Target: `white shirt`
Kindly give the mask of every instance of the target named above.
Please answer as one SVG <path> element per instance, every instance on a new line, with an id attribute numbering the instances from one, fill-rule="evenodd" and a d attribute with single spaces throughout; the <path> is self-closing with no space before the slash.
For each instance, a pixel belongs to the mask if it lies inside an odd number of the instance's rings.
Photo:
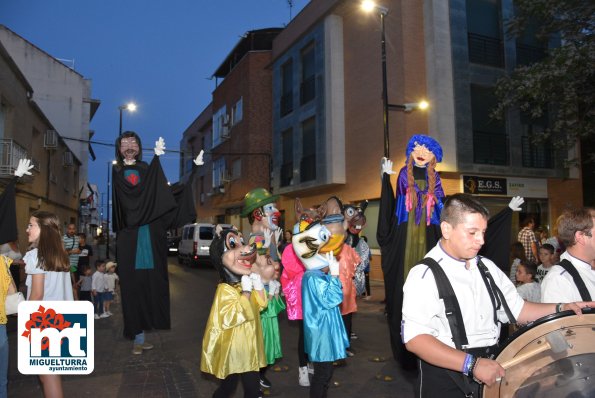
<path id="1" fill-rule="evenodd" d="M 96 271 L 92 276 L 92 290 L 94 290 L 99 293 L 101 293 L 105 292 L 107 287 L 104 273 L 99 271 Z"/>
<path id="2" fill-rule="evenodd" d="M 476 259 L 471 260 L 469 269 L 465 269 L 465 262 L 457 260 L 446 254 L 439 243 L 425 256 L 432 258 L 438 262 L 448 277 L 460 306 L 469 344 L 468 348 L 484 347 L 496 344 L 500 334 L 500 326 L 494 323 L 493 312 L 493 306 L 487 289 L 478 268 Z M 402 337 L 404 344 L 420 334 L 432 335 L 448 346 L 455 347 L 447 318 L 443 301 L 439 297 L 437 286 L 432 272 L 426 265 L 418 264 L 410 271 L 404 286 Z M 490 260 L 483 257 L 482 261 L 486 266 L 506 299 L 513 315 L 518 317 L 525 302 L 517 292 L 510 279 Z M 503 322 L 509 322 L 503 306 L 497 312 L 498 319 Z"/>
<path id="3" fill-rule="evenodd" d="M 57 301 L 73 300 L 73 293 L 70 272 L 64 272 L 46 271 L 42 268 L 38 267 L 38 249 L 34 248 L 26 253 L 23 259 L 25 263 L 25 271 L 27 275 L 26 281 L 27 291 L 27 299 L 29 299 L 31 294 L 32 280 L 32 275 L 39 274 L 44 274 L 44 293 L 43 300 L 48 301 L 52 300 Z"/>
<path id="4" fill-rule="evenodd" d="M 571 275 L 565 269 L 558 265 L 553 265 L 541 283 L 541 299 L 543 303 L 566 303 L 583 301 Z M 567 251 L 560 256 L 560 260 L 565 259 L 571 262 L 573 266 L 577 269 L 579 275 L 584 282 L 590 294 L 592 299 L 595 299 L 595 270 L 591 269 L 591 265 L 573 256 Z"/>
<path id="5" fill-rule="evenodd" d="M 517 286 L 517 290 L 520 295 L 524 300 L 537 303 L 541 302 L 540 297 L 541 299 L 541 291 L 540 284 L 536 282 L 530 282 L 532 283 L 527 283 Z"/>
<path id="6" fill-rule="evenodd" d="M 110 292 L 114 292 L 115 288 L 116 280 L 120 280 L 117 274 L 116 273 L 112 273 L 106 272 L 108 273 L 104 274 L 104 278 L 106 285 L 106 291 Z"/>

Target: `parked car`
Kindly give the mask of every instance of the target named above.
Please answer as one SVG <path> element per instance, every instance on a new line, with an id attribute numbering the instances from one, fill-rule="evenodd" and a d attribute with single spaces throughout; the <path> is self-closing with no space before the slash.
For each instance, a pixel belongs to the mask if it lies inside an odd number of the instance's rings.
<path id="1" fill-rule="evenodd" d="M 167 238 L 168 240 L 168 255 L 174 255 L 178 253 L 178 248 L 181 238 L 180 236 L 172 236 Z"/>
<path id="2" fill-rule="evenodd" d="M 215 226 L 213 224 L 205 223 L 194 223 L 183 226 L 181 239 L 178 248 L 178 260 L 179 264 L 184 264 L 192 266 L 198 266 L 206 264 L 210 264 L 209 248 L 213 239 Z M 228 224 L 221 224 L 225 226 L 232 227 Z"/>

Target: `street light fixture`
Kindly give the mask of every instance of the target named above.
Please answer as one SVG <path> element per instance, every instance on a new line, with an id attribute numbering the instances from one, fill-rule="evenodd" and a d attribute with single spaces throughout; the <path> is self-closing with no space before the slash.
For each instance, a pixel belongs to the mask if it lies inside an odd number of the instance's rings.
<path id="1" fill-rule="evenodd" d="M 390 104 L 388 101 L 386 54 L 385 23 L 385 18 L 389 10 L 388 8 L 377 4 L 374 1 L 366 0 L 361 2 L 361 8 L 366 12 L 371 12 L 375 11 L 380 15 L 381 31 L 381 55 L 382 77 L 382 91 L 383 113 L 384 147 L 384 156 L 388 158 L 389 156 L 389 125 L 388 110 L 399 110 L 407 112 L 410 112 L 418 109 L 423 110 L 427 109 L 429 105 L 427 101 L 421 101 L 417 103 L 395 104 Z"/>
<path id="2" fill-rule="evenodd" d="M 122 118 L 123 110 L 128 110 L 129 112 L 133 112 L 137 110 L 137 106 L 134 102 L 130 102 L 127 104 L 121 105 L 118 107 L 119 111 L 119 135 L 122 135 Z"/>

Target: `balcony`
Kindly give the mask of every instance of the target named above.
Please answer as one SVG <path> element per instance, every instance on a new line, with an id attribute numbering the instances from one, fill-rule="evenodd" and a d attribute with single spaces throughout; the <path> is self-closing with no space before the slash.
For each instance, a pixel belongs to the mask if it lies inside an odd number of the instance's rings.
<path id="1" fill-rule="evenodd" d="M 468 32 L 468 43 L 469 61 L 473 63 L 485 65 L 502 68 L 504 66 L 503 43 L 501 39 L 481 35 Z"/>
<path id="2" fill-rule="evenodd" d="M 475 130 L 473 132 L 473 154 L 474 164 L 509 165 L 509 142 L 507 134 L 486 132 Z"/>
<path id="3" fill-rule="evenodd" d="M 547 55 L 547 49 L 545 48 L 532 46 L 521 44 L 516 44 L 516 55 L 517 65 L 530 65 L 540 61 L 544 59 Z"/>
<path id="4" fill-rule="evenodd" d="M 554 155 L 553 148 L 550 142 L 545 142 L 536 144 L 531 141 L 531 137 L 523 136 L 522 138 L 522 161 L 523 167 L 538 168 L 554 168 Z"/>
<path id="5" fill-rule="evenodd" d="M 14 176 L 14 172 L 18 166 L 19 160 L 24 158 L 28 158 L 27 151 L 24 147 L 21 146 L 11 139 L 0 139 L 0 178 L 6 178 Z M 33 162 L 35 167 L 39 163 Z"/>

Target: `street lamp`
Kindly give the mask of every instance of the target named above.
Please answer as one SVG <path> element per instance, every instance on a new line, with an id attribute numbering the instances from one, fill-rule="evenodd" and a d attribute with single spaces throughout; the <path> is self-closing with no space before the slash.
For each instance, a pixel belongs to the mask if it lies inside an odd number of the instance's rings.
<path id="1" fill-rule="evenodd" d="M 366 12 L 377 11 L 380 17 L 381 27 L 381 53 L 382 75 L 382 91 L 383 113 L 384 145 L 384 156 L 388 158 L 389 156 L 389 125 L 388 110 L 400 110 L 406 112 L 410 112 L 418 109 L 423 110 L 427 109 L 429 105 L 427 101 L 421 101 L 417 103 L 395 104 L 390 104 L 388 101 L 387 76 L 386 57 L 385 18 L 389 10 L 388 8 L 377 4 L 374 1 L 366 0 L 361 2 L 361 8 Z"/>
<path id="2" fill-rule="evenodd" d="M 107 161 L 108 170 L 107 171 L 107 210 L 107 220 L 106 231 L 105 231 L 107 235 L 106 240 L 106 259 L 110 258 L 109 252 L 110 242 L 110 219 L 111 189 L 110 191 L 111 185 L 111 177 L 110 179 L 112 169 L 110 165 L 113 167 L 113 165 L 117 164 L 117 160 Z"/>
<path id="3" fill-rule="evenodd" d="M 127 111 L 132 112 L 136 111 L 137 107 L 135 103 L 131 102 L 130 103 L 123 105 L 118 106 L 119 112 L 119 134 L 121 137 L 122 133 L 122 118 L 123 110 L 129 110 Z"/>

